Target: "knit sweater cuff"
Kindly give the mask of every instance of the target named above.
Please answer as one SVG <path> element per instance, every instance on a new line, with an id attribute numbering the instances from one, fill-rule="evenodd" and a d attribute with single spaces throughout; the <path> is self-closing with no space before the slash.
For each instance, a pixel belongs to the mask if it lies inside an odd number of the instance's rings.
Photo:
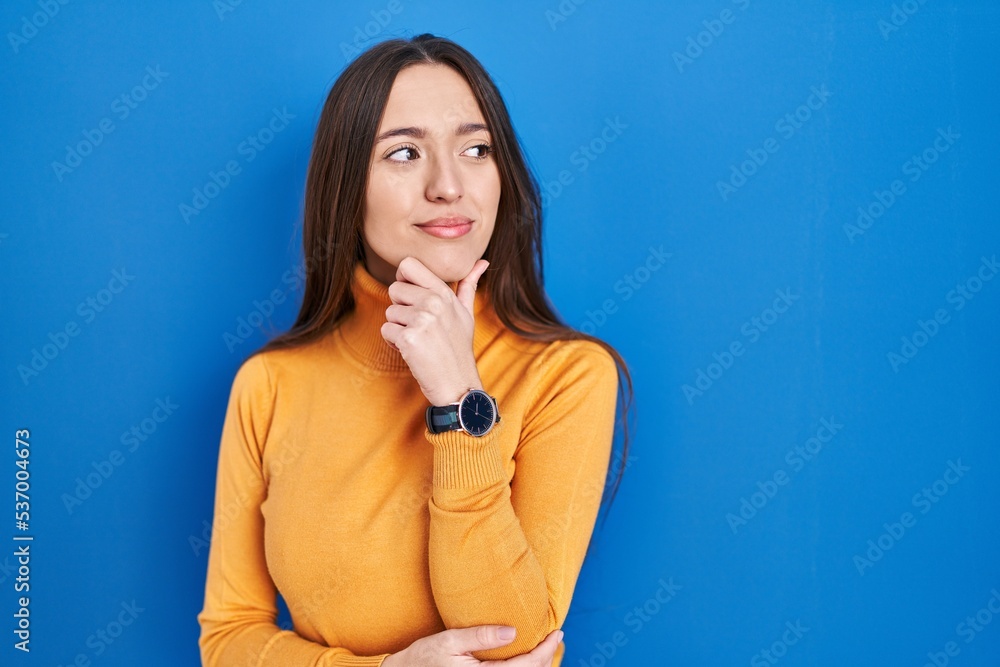
<path id="1" fill-rule="evenodd" d="M 280 630 L 272 635 L 260 651 L 259 661 L 253 664 L 305 664 L 306 661 L 319 667 L 380 667 L 390 653 L 367 656 L 356 655 L 344 648 L 336 647 L 326 647 L 306 640 L 292 630 Z"/>
<path id="2" fill-rule="evenodd" d="M 483 488 L 506 480 L 506 473 L 500 452 L 499 441 L 504 422 L 500 421 L 487 434 L 478 437 L 471 435 L 463 430 L 453 430 L 440 433 L 432 433 L 425 428 L 425 437 L 433 446 L 433 483 L 436 488 L 445 489 Z"/>
<path id="3" fill-rule="evenodd" d="M 382 654 L 373 656 L 347 656 L 341 655 L 336 657 L 335 661 L 332 665 L 347 667 L 347 666 L 356 667 L 380 667 L 384 661 L 390 654 Z"/>

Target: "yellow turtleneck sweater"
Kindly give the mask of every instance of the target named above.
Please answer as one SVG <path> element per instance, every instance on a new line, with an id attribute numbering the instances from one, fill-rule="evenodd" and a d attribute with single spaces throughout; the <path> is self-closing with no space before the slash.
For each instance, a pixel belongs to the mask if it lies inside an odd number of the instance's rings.
<path id="1" fill-rule="evenodd" d="M 221 436 L 213 524 L 199 646 L 206 667 L 266 666 L 377 666 L 416 640 L 448 629 L 487 624 L 514 625 L 517 637 L 504 647 L 472 653 L 479 660 L 504 659 L 529 651 L 564 622 L 595 523 L 609 465 L 618 385 L 614 358 L 592 341 L 533 342 L 515 335 L 500 322 L 484 289 L 475 294 L 473 352 L 485 390 L 497 399 L 502 420 L 482 438 L 459 431 L 431 434 L 424 423 L 427 402 L 401 355 L 379 333 L 391 301 L 387 289 L 358 262 L 351 281 L 356 308 L 335 331 L 306 346 L 257 354 L 242 364 L 234 379 Z M 276 590 L 289 606 L 294 632 L 276 626 Z M 566 647 L 561 643 L 552 664 L 559 667 Z"/>

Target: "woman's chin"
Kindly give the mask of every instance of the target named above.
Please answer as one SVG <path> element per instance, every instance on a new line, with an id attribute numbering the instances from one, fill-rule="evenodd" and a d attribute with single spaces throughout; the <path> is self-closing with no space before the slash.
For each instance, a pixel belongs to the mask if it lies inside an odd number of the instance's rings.
<path id="1" fill-rule="evenodd" d="M 448 283 L 453 282 L 459 282 L 467 276 L 475 264 L 476 259 L 471 261 L 467 260 L 441 261 L 442 260 L 423 262 L 428 269 L 444 282 Z"/>

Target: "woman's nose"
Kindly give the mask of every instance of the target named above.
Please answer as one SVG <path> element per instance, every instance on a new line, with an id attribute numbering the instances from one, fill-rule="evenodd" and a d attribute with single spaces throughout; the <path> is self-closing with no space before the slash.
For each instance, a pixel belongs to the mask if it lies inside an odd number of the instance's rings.
<path id="1" fill-rule="evenodd" d="M 450 156 L 445 158 L 437 158 L 430 161 L 426 193 L 426 197 L 430 200 L 453 201 L 463 194 L 460 171 L 456 162 Z"/>

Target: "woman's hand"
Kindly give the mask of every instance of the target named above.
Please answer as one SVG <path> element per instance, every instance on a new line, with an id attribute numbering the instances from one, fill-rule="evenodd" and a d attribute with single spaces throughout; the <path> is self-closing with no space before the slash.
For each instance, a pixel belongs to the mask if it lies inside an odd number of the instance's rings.
<path id="1" fill-rule="evenodd" d="M 497 667 L 550 667 L 563 633 L 559 630 L 554 630 L 530 652 L 505 660 L 481 661 L 468 654 L 474 651 L 496 648 L 509 643 L 514 639 L 501 639 L 497 633 L 500 628 L 509 626 L 482 625 L 473 627 L 447 630 L 418 640 L 402 651 L 388 656 L 382 663 L 382 667 L 471 667 L 479 665 Z"/>
<path id="2" fill-rule="evenodd" d="M 399 350 L 428 401 L 435 406 L 456 402 L 470 388 L 483 389 L 473 354 L 474 314 L 474 299 L 478 280 L 489 264 L 485 259 L 478 260 L 468 275 L 458 283 L 457 293 L 415 257 L 404 257 L 397 266 L 396 279 L 388 288 L 393 304 L 386 309 L 386 322 L 380 330 L 384 339 Z"/>

